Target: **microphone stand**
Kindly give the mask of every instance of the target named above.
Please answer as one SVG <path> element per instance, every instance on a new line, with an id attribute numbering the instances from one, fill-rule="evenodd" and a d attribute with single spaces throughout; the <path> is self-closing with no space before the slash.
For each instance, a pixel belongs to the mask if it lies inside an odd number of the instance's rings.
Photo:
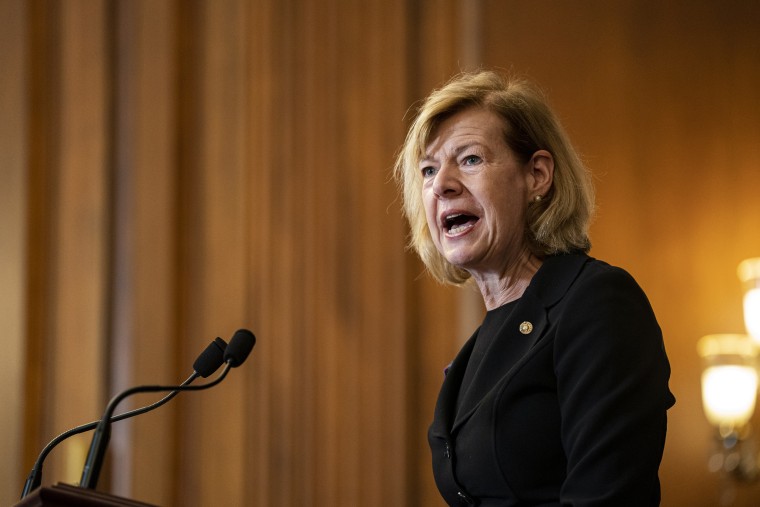
<path id="1" fill-rule="evenodd" d="M 41 485 L 43 464 L 48 454 L 60 443 L 70 437 L 79 434 L 95 429 L 101 421 L 99 420 L 88 423 L 79 426 L 62 433 L 56 437 L 42 450 L 35 463 L 25 483 L 21 496 L 21 500 Z M 116 422 L 148 412 L 157 408 L 165 404 L 178 394 L 181 390 L 175 390 L 160 400 L 150 405 L 113 416 L 111 422 Z M 194 371 L 180 386 L 184 387 L 194 381 L 200 375 Z"/>
<path id="2" fill-rule="evenodd" d="M 152 392 L 175 391 L 191 391 L 208 389 L 220 383 L 225 378 L 232 366 L 228 361 L 223 370 L 215 380 L 205 384 L 194 386 L 185 385 L 179 386 L 166 386 L 158 385 L 138 386 L 125 390 L 113 398 L 109 402 L 102 418 L 97 425 L 85 463 L 79 486 L 90 489 L 95 489 L 104 460 L 111 433 L 111 422 L 116 406 L 124 399 L 132 394 Z"/>
<path id="3" fill-rule="evenodd" d="M 224 362 L 224 353 L 228 344 L 222 339 L 217 336 L 196 359 L 193 365 L 194 372 L 177 388 L 172 389 L 172 392 L 160 400 L 148 406 L 133 410 L 111 417 L 110 422 L 115 422 L 153 410 L 165 404 L 178 394 L 183 387 L 191 383 L 199 376 L 206 378 L 216 371 Z M 70 437 L 96 428 L 101 421 L 99 420 L 82 425 L 69 430 L 57 436 L 43 449 L 36 461 L 26 481 L 21 495 L 22 499 L 41 485 L 43 463 L 49 453 L 64 440 Z"/>

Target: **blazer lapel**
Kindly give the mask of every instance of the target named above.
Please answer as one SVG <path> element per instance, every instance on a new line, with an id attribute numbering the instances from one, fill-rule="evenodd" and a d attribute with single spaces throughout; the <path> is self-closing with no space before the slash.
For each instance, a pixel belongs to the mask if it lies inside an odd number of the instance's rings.
<path id="1" fill-rule="evenodd" d="M 477 330 L 474 335 L 466 342 L 446 372 L 446 376 L 443 383 L 436 403 L 433 421 L 429 431 L 432 436 L 443 437 L 447 438 L 450 434 L 450 430 L 455 416 L 459 390 L 467 363 L 472 352 L 477 334 Z"/>
<path id="2" fill-rule="evenodd" d="M 531 352 L 544 336 L 548 325 L 548 310 L 563 297 L 589 257 L 584 254 L 570 254 L 547 258 L 533 279 L 510 316 L 501 327 L 496 338 L 486 354 L 467 391 L 463 396 L 460 408 L 456 410 L 457 389 L 449 399 L 449 403 L 454 405 L 450 410 L 455 414 L 451 432 L 453 433 L 469 418 L 489 392 L 498 386 L 500 389 L 531 356 Z M 458 369 L 462 370 L 458 379 L 451 379 L 450 384 L 460 385 L 462 376 L 477 333 L 467 343 L 467 358 L 458 356 L 452 367 L 459 361 Z M 504 355 L 503 348 L 517 343 L 520 358 L 515 364 L 505 365 L 503 359 Z"/>

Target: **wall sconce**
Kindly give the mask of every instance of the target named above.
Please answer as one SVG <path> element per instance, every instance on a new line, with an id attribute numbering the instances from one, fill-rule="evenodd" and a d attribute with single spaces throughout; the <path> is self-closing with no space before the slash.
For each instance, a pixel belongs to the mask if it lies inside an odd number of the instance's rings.
<path id="1" fill-rule="evenodd" d="M 744 319 L 748 335 L 738 334 L 715 334 L 702 337 L 697 344 L 697 350 L 703 362 L 702 385 L 703 408 L 708 421 L 716 428 L 717 446 L 709 462 L 710 470 L 721 471 L 743 482 L 756 481 L 760 476 L 756 446 L 749 421 L 755 409 L 758 392 L 758 360 L 760 356 L 760 257 L 743 261 L 738 267 L 737 274 L 744 287 Z"/>
<path id="2" fill-rule="evenodd" d="M 758 372 L 756 368 L 757 347 L 747 335 L 725 334 L 715 334 L 702 337 L 698 343 L 698 351 L 703 361 L 704 367 L 702 375 L 702 393 L 703 407 L 708 421 L 717 428 L 722 437 L 738 432 L 747 425 L 755 409 L 758 383 Z"/>

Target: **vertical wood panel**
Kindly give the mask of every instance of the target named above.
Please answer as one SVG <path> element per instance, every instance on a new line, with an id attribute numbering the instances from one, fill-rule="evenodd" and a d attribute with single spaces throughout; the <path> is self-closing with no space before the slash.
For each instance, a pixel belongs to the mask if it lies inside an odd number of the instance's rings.
<path id="1" fill-rule="evenodd" d="M 283 460 L 270 459 L 268 441 L 282 441 L 287 426 L 278 420 L 279 414 L 274 411 L 273 403 L 281 398 L 280 393 L 275 393 L 272 372 L 276 370 L 273 360 L 281 357 L 277 347 L 283 343 L 283 330 L 275 330 L 266 318 L 279 306 L 271 290 L 278 273 L 277 266 L 269 259 L 281 259 L 288 253 L 279 249 L 272 232 L 273 215 L 281 217 L 273 208 L 266 196 L 278 195 L 270 191 L 274 174 L 265 170 L 267 162 L 276 159 L 275 153 L 278 146 L 273 140 L 279 137 L 279 125 L 271 120 L 279 106 L 288 107 L 278 94 L 284 86 L 277 50 L 280 42 L 279 36 L 286 37 L 291 35 L 279 21 L 280 7 L 285 7 L 291 3 L 284 1 L 279 3 L 262 2 L 250 17 L 251 31 L 251 99 L 249 105 L 251 129 L 250 169 L 252 173 L 248 190 L 251 197 L 250 249 L 251 273 L 248 283 L 253 327 L 262 343 L 257 346 L 255 368 L 249 377 L 252 387 L 248 400 L 246 415 L 252 428 L 249 457 L 245 464 L 259 482 L 248 481 L 245 493 L 257 506 L 273 503 L 272 491 L 279 491 L 287 502 L 290 488 L 284 488 L 282 468 Z"/>
<path id="2" fill-rule="evenodd" d="M 192 4 L 194 29 L 187 34 L 195 38 L 193 50 L 198 64 L 193 70 L 197 88 L 197 103 L 185 102 L 182 107 L 193 107 L 191 132 L 198 137 L 187 137 L 195 161 L 186 156 L 187 165 L 181 165 L 184 204 L 181 261 L 183 281 L 182 325 L 186 342 L 182 355 L 189 364 L 212 336 L 226 333 L 227 340 L 238 327 L 249 327 L 245 320 L 246 296 L 246 183 L 248 179 L 246 163 L 246 75 L 247 41 L 245 28 L 247 3 L 240 1 L 196 3 Z M 238 505 L 246 503 L 242 496 L 246 477 L 243 462 L 246 424 L 243 415 L 244 374 L 234 370 L 229 379 L 213 393 L 181 400 L 183 423 L 179 425 L 181 452 L 178 498 L 181 505 Z"/>
<path id="3" fill-rule="evenodd" d="M 48 439 L 67 428 L 82 422 L 82 416 L 94 417 L 102 411 L 103 393 L 104 334 L 107 314 L 105 300 L 107 245 L 105 234 L 108 218 L 106 195 L 108 180 L 107 146 L 108 132 L 107 61 L 105 57 L 104 2 L 71 2 L 64 4 L 30 2 L 32 72 L 30 134 L 30 227 L 28 277 L 29 282 L 28 319 L 30 360 L 28 397 L 32 406 L 41 398 L 43 403 L 29 413 L 30 427 L 40 426 L 36 439 L 29 444 L 35 455 Z M 72 439 L 54 453 L 45 468 L 46 480 L 78 480 L 86 444 L 85 439 Z"/>
<path id="4" fill-rule="evenodd" d="M 45 382 L 45 340 L 49 335 L 50 317 L 48 309 L 50 302 L 48 287 L 53 256 L 46 254 L 51 250 L 51 221 L 52 197 L 56 179 L 52 169 L 54 158 L 52 152 L 53 84 L 56 80 L 57 59 L 47 49 L 57 32 L 50 13 L 43 1 L 28 3 L 28 27 L 29 31 L 28 62 L 28 164 L 26 168 L 26 176 L 28 184 L 28 214 L 26 234 L 27 255 L 25 277 L 27 291 L 25 301 L 27 319 L 26 326 L 27 335 L 24 391 L 25 399 L 24 422 L 24 471 L 28 472 L 41 449 L 50 437 L 50 431 L 45 424 L 45 399 L 43 395 Z"/>
<path id="5" fill-rule="evenodd" d="M 292 2 L 267 2 L 272 37 L 264 48 L 252 47 L 254 58 L 251 70 L 255 90 L 270 91 L 270 96 L 255 96 L 251 103 L 252 110 L 262 106 L 264 115 L 252 115 L 252 138 L 256 140 L 251 159 L 254 176 L 250 188 L 256 199 L 252 204 L 251 225 L 251 250 L 265 263 L 255 266 L 249 283 L 255 295 L 256 322 L 261 325 L 261 338 L 265 344 L 258 365 L 266 366 L 264 383 L 269 389 L 268 399 L 251 398 L 250 403 L 254 411 L 269 412 L 266 425 L 272 433 L 258 435 L 264 451 L 263 460 L 255 465 L 257 471 L 267 467 L 271 482 L 248 484 L 248 491 L 263 492 L 268 502 L 296 505 L 301 500 L 318 496 L 319 473 L 313 469 L 313 459 L 319 452 L 315 447 L 319 420 L 311 410 L 322 385 L 313 375 L 316 370 L 309 359 L 319 357 L 318 350 L 329 345 L 329 340 L 319 340 L 318 324 L 312 326 L 308 320 L 319 312 L 319 304 L 309 302 L 307 292 L 320 256 L 315 250 L 312 223 L 318 198 L 316 179 L 312 171 L 317 165 L 305 150 L 309 148 L 309 116 L 302 94 L 315 89 L 304 85 L 310 81 L 308 66 L 312 63 L 301 53 L 309 39 L 308 20 L 317 27 L 326 19 L 309 6 Z M 332 465 L 329 455 L 323 455 L 326 473 Z M 324 16 L 330 16 L 331 6 L 323 5 Z M 253 22 L 259 27 L 258 11 L 254 11 Z M 264 81 L 270 81 L 263 89 L 259 87 Z"/>
<path id="6" fill-rule="evenodd" d="M 178 353 L 177 308 L 177 226 L 176 111 L 175 84 L 177 80 L 175 2 L 131 1 L 119 2 L 111 19 L 118 37 L 114 53 L 116 108 L 114 199 L 115 204 L 113 282 L 113 334 L 111 379 L 114 393 L 138 384 L 177 384 L 192 372 L 192 362 L 184 361 Z M 175 436 L 176 403 L 172 403 L 158 411 L 115 426 L 110 447 L 113 475 L 111 491 L 159 505 L 174 505 L 173 488 L 177 440 Z M 154 396 L 131 399 L 121 408 L 148 403 Z"/>
<path id="7" fill-rule="evenodd" d="M 27 11 L 22 0 L 0 2 L 0 47 L 5 48 L 0 54 L 0 68 L 4 70 L 0 82 L 0 109 L 3 113 L 3 120 L 0 125 L 0 288 L 0 321 L 2 325 L 3 352 L 0 356 L 0 404 L 3 408 L 0 417 L 0 434 L 5 435 L 0 442 L 0 504 L 9 505 L 17 499 L 17 492 L 23 481 L 19 463 L 25 463 L 22 459 L 22 439 L 14 437 L 21 434 L 24 421 L 24 396 L 25 328 L 24 324 L 26 291 L 24 276 L 26 261 L 26 191 L 27 135 L 26 66 Z"/>
<path id="8" fill-rule="evenodd" d="M 404 274 L 403 225 L 397 209 L 392 208 L 395 201 L 395 189 L 390 180 L 393 155 L 403 135 L 402 124 L 393 125 L 388 117 L 391 106 L 398 121 L 406 104 L 404 68 L 396 56 L 403 53 L 406 41 L 402 23 L 406 12 L 404 4 L 374 1 L 361 3 L 354 31 L 348 33 L 344 47 L 353 50 L 344 58 L 352 63 L 346 74 L 342 99 L 347 106 L 345 122 L 349 127 L 344 141 L 347 157 L 333 181 L 350 181 L 353 200 L 343 209 L 337 209 L 338 216 L 347 214 L 350 218 L 341 234 L 345 248 L 349 248 L 354 262 L 353 272 L 343 274 L 351 277 L 350 291 L 343 296 L 354 304 L 349 308 L 357 312 L 346 340 L 355 340 L 357 358 L 347 358 L 357 366 L 345 382 L 357 378 L 356 401 L 357 417 L 348 420 L 347 430 L 356 423 L 357 440 L 352 463 L 346 464 L 356 476 L 355 488 L 345 505 L 357 504 L 379 506 L 388 503 L 388 484 L 403 484 L 408 470 L 403 460 L 407 431 L 404 409 L 397 401 L 406 395 L 408 362 L 403 327 L 405 297 L 403 279 L 399 276 L 389 277 L 388 273 Z M 350 43 L 357 40 L 363 41 L 362 45 Z M 365 70 L 366 62 L 371 62 L 371 67 Z M 399 500 L 406 496 L 402 489 Z M 356 409 L 346 405 L 348 411 Z"/>

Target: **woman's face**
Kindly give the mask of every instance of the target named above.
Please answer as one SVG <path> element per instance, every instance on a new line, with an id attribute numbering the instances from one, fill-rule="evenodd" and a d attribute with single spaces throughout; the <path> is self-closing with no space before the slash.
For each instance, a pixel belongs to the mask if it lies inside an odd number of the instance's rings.
<path id="1" fill-rule="evenodd" d="M 484 108 L 474 106 L 466 109 L 443 121 L 433 132 L 420 165 L 423 180 L 422 195 L 428 226 L 434 243 L 440 253 L 452 264 L 473 274 L 503 274 L 510 263 L 526 252 L 525 229 L 525 214 L 529 201 L 540 192 L 541 178 L 533 169 L 534 159 L 526 163 L 520 163 L 506 144 L 503 121 L 494 113 Z"/>

